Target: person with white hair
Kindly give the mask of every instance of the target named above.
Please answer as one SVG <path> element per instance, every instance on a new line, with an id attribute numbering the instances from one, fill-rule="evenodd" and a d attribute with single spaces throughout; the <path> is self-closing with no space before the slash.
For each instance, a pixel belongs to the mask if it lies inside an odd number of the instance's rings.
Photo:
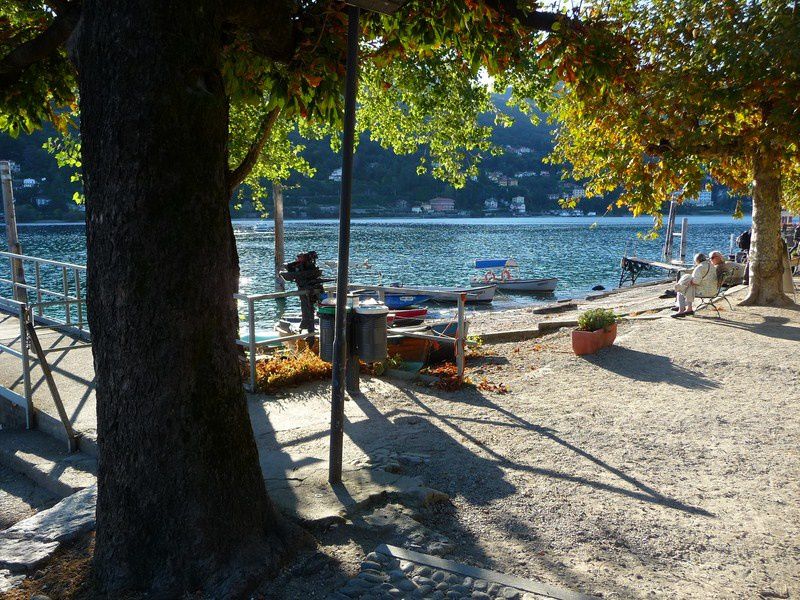
<path id="1" fill-rule="evenodd" d="M 701 295 L 712 294 L 718 289 L 716 269 L 704 253 L 699 253 L 694 256 L 695 267 L 692 272 L 682 275 L 674 287 L 677 294 L 677 312 L 671 317 L 678 318 L 694 314 L 693 307 L 695 296 L 699 291 Z"/>
<path id="2" fill-rule="evenodd" d="M 746 270 L 746 265 L 727 260 L 720 251 L 715 250 L 709 254 L 709 260 L 716 269 L 717 281 L 720 285 L 724 280 L 729 286 L 741 283 L 744 278 Z"/>

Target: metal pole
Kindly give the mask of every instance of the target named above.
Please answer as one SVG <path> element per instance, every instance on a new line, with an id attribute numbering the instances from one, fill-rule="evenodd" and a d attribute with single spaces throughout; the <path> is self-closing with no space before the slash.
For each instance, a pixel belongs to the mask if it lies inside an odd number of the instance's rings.
<path id="1" fill-rule="evenodd" d="M 458 309 L 456 339 L 455 351 L 456 355 L 457 373 L 459 382 L 463 382 L 464 378 L 465 364 L 465 311 L 466 293 L 460 293 L 458 301 Z"/>
<path id="2" fill-rule="evenodd" d="M 685 264 L 687 243 L 688 222 L 688 218 L 684 217 L 682 220 L 681 229 L 680 254 L 680 262 Z"/>
<path id="3" fill-rule="evenodd" d="M 42 299 L 41 282 L 41 273 L 40 264 L 37 260 L 34 264 L 35 268 L 36 295 L 37 297 L 37 312 L 39 316 L 43 315 Z"/>
<path id="4" fill-rule="evenodd" d="M 346 71 L 342 182 L 340 202 L 335 326 L 332 371 L 330 453 L 329 458 L 329 481 L 332 485 L 341 482 L 343 445 L 344 400 L 347 354 L 347 321 L 346 317 L 349 261 L 351 203 L 352 196 L 353 156 L 355 136 L 355 113 L 356 109 L 358 45 L 359 37 L 359 7 L 348 6 L 348 41 Z"/>
<path id="5" fill-rule="evenodd" d="M 71 304 L 69 294 L 69 290 L 68 273 L 66 267 L 62 267 L 62 274 L 63 294 L 65 306 L 65 321 L 67 325 L 71 324 Z"/>
<path id="6" fill-rule="evenodd" d="M 26 429 L 33 429 L 35 422 L 35 411 L 32 398 L 32 392 L 30 376 L 30 364 L 27 327 L 28 311 L 26 305 L 22 304 L 19 307 L 20 342 L 21 344 L 22 366 L 24 392 L 26 403 Z"/>
<path id="7" fill-rule="evenodd" d="M 249 357 L 250 375 L 250 392 L 256 392 L 256 333 L 254 309 L 254 302 L 251 298 L 247 300 L 248 310 Z"/>
<path id="8" fill-rule="evenodd" d="M 275 287 L 276 291 L 285 291 L 285 284 L 284 280 L 280 275 L 285 261 L 284 240 L 283 196 L 283 189 L 281 183 L 277 182 L 273 184 L 274 220 L 274 245 L 275 267 Z"/>
<path id="9" fill-rule="evenodd" d="M 8 249 L 11 253 L 22 254 L 22 249 L 18 237 L 10 162 L 6 161 L 0 161 L 0 183 L 2 187 L 2 192 Z M 27 293 L 26 288 L 17 286 L 17 284 L 25 284 L 24 268 L 22 260 L 18 258 L 11 258 L 11 264 L 13 287 L 13 296 L 16 301 L 27 303 Z"/>
<path id="10" fill-rule="evenodd" d="M 83 315 L 81 289 L 81 284 L 79 270 L 74 268 L 74 277 L 76 289 L 77 309 L 78 324 L 78 328 L 82 331 L 83 327 Z"/>

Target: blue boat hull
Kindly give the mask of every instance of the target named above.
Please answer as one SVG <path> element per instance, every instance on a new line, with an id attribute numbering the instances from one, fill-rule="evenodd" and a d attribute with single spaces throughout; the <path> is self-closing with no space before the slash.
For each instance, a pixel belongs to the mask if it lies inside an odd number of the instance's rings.
<path id="1" fill-rule="evenodd" d="M 424 303 L 431 297 L 423 295 L 401 294 L 385 294 L 385 304 L 390 310 L 394 310 L 406 308 Z"/>

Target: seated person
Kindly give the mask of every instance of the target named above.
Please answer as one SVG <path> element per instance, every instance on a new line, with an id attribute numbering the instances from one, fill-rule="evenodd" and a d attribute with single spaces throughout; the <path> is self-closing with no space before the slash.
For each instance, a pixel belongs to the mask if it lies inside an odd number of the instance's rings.
<path id="1" fill-rule="evenodd" d="M 709 258 L 710 262 L 714 265 L 716 272 L 717 282 L 720 286 L 726 279 L 726 283 L 730 285 L 736 285 L 742 283 L 745 275 L 746 266 L 743 264 L 725 260 L 724 255 L 720 252 L 715 250 L 710 253 Z"/>
<path id="2" fill-rule="evenodd" d="M 697 253 L 694 258 L 695 266 L 691 274 L 687 273 L 681 276 L 675 286 L 677 294 L 677 312 L 671 317 L 678 318 L 694 314 L 692 305 L 696 294 L 713 295 L 718 289 L 716 269 L 703 253 Z"/>

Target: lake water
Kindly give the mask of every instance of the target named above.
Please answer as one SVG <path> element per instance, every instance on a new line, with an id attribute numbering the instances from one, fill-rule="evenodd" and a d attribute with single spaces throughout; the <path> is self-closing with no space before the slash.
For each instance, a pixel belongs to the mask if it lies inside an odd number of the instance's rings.
<path id="1" fill-rule="evenodd" d="M 626 252 L 658 260 L 664 239 L 645 241 L 637 239 L 637 233 L 647 233 L 653 221 L 644 218 L 608 217 L 596 218 L 532 217 L 508 219 L 440 219 L 354 220 L 352 224 L 351 261 L 353 274 L 350 280 L 368 284 L 376 283 L 380 272 L 384 283 L 400 282 L 407 285 L 465 285 L 476 272 L 471 265 L 475 258 L 514 258 L 521 264 L 520 275 L 533 277 L 558 276 L 559 286 L 554 296 L 544 297 L 498 294 L 493 304 L 494 310 L 587 295 L 595 284 L 611 289 L 618 285 L 620 257 Z M 246 293 L 265 293 L 273 290 L 273 249 L 274 237 L 272 221 L 238 221 L 234 223 L 241 266 L 241 292 Z M 83 226 L 57 225 L 19 225 L 19 236 L 26 254 L 76 263 L 85 264 L 86 252 Z M 336 259 L 338 223 L 331 221 L 290 221 L 286 223 L 286 256 L 291 260 L 297 253 L 316 250 L 322 261 Z M 687 240 L 688 255 L 718 249 L 727 254 L 731 234 L 737 235 L 751 225 L 749 219 L 737 220 L 723 216 L 690 216 Z M 267 327 L 283 310 L 296 311 L 298 306 L 291 300 L 285 308 L 267 300 L 258 304 L 259 327 Z M 368 269 L 358 266 L 366 261 L 372 266 Z M 7 263 L 0 267 L 6 277 Z"/>

